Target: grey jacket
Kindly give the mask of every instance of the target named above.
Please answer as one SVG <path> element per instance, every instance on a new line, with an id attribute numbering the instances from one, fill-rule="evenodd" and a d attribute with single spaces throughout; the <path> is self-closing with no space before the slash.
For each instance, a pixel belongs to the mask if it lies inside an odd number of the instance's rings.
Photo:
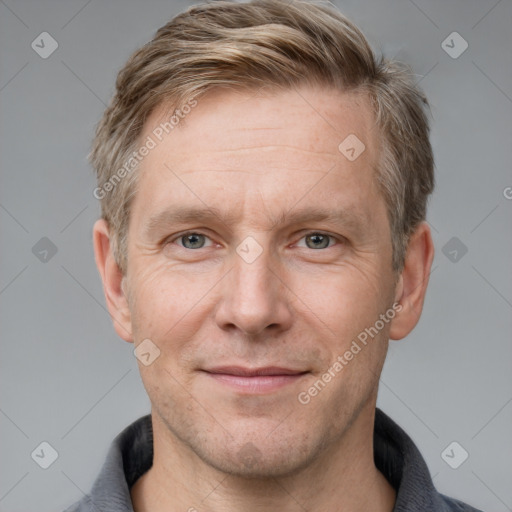
<path id="1" fill-rule="evenodd" d="M 437 492 L 434 486 L 425 462 L 412 440 L 400 427 L 381 411 L 377 408 L 376 413 L 374 435 L 374 457 L 376 466 L 384 475 L 397 492 L 397 497 L 394 512 L 482 512 L 457 500 L 449 498 Z M 153 452 L 153 443 L 151 417 L 147 415 L 134 422 L 118 435 L 113 441 L 102 469 L 93 486 L 91 492 L 64 512 L 133 512 L 129 488 L 152 466 Z"/>

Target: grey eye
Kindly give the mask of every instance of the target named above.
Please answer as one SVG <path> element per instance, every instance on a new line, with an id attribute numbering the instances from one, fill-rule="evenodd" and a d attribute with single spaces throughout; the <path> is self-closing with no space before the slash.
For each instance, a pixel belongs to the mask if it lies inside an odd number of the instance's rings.
<path id="1" fill-rule="evenodd" d="M 188 233 L 190 234 L 183 235 L 178 239 L 182 241 L 183 247 L 189 249 L 199 249 L 205 246 L 205 242 L 206 236 L 198 233 Z"/>
<path id="2" fill-rule="evenodd" d="M 331 236 L 318 233 L 314 233 L 306 236 L 305 237 L 307 247 L 313 249 L 320 249 L 327 248 L 330 243 Z"/>

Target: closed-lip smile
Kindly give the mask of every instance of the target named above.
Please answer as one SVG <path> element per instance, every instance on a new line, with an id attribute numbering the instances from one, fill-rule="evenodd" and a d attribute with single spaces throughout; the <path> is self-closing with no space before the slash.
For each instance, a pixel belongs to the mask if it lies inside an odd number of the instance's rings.
<path id="1" fill-rule="evenodd" d="M 262 394 L 272 392 L 295 382 L 310 371 L 304 370 L 287 368 L 275 366 L 252 368 L 237 366 L 220 366 L 201 370 L 211 378 L 221 384 L 226 385 L 239 392 L 246 394 Z"/>

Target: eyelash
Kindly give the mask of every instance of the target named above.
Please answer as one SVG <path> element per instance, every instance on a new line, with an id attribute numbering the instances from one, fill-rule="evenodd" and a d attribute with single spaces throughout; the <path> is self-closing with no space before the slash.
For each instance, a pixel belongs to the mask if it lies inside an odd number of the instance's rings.
<path id="1" fill-rule="evenodd" d="M 210 237 L 204 233 L 200 231 L 190 231 L 181 233 L 174 237 L 165 241 L 164 244 L 172 243 L 188 235 L 201 235 L 206 237 L 210 239 Z M 343 243 L 343 238 L 339 238 L 331 234 L 320 231 L 311 231 L 304 234 L 299 240 L 303 240 L 302 239 L 312 235 L 319 235 L 328 237 L 333 240 L 339 243 Z M 191 251 L 197 251 L 206 247 L 202 247 L 198 249 L 189 249 L 183 246 L 179 246 L 180 248 Z M 322 249 L 310 249 L 313 250 L 324 250 L 332 247 L 332 244 L 327 247 Z"/>

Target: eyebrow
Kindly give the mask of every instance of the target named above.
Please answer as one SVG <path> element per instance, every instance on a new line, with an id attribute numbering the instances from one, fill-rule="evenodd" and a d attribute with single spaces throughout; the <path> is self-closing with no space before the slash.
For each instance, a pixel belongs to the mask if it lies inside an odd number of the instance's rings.
<path id="1" fill-rule="evenodd" d="M 177 224 L 196 223 L 215 220 L 229 226 L 236 224 L 241 215 L 230 212 L 222 212 L 214 207 L 200 207 L 180 206 L 172 209 L 165 210 L 150 217 L 144 225 L 144 233 L 149 236 L 165 227 Z M 276 217 L 267 217 L 270 223 L 269 231 L 281 225 L 289 225 L 322 221 L 337 224 L 342 224 L 355 229 L 365 229 L 369 224 L 367 218 L 352 210 L 336 210 L 317 207 L 306 207 L 299 209 L 293 209 L 288 212 L 283 212 Z"/>

